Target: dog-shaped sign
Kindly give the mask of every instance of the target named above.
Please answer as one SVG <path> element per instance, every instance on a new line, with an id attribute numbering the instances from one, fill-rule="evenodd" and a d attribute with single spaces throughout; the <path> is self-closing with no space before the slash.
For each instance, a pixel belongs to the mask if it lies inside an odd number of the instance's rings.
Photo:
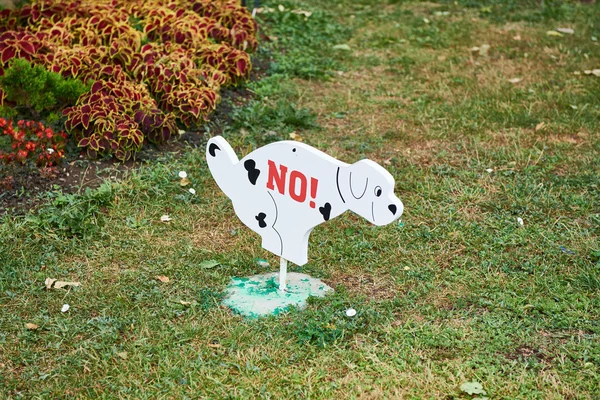
<path id="1" fill-rule="evenodd" d="M 309 236 L 314 227 L 339 215 L 347 210 L 351 210 L 376 225 L 386 225 L 400 217 L 403 211 L 403 204 L 394 194 L 394 180 L 391 174 L 375 162 L 365 159 L 350 165 L 340 161 L 308 145 L 293 141 L 282 141 L 269 144 L 250 153 L 240 161 L 228 142 L 221 136 L 210 138 L 207 144 L 207 162 L 214 179 L 223 192 L 232 200 L 235 212 L 244 224 L 261 236 L 263 248 L 300 266 L 307 262 Z"/>

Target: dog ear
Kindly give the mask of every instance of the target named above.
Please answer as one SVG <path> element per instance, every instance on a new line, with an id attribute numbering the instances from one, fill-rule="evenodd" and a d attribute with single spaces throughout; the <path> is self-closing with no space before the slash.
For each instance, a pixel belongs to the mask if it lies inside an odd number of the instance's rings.
<path id="1" fill-rule="evenodd" d="M 370 168 L 366 165 L 365 161 L 369 160 L 362 160 L 350 166 L 349 165 L 347 186 L 348 186 L 350 195 L 355 199 L 362 199 L 365 195 L 367 191 L 369 184 L 369 173 L 371 172 Z"/>
<path id="2" fill-rule="evenodd" d="M 369 186 L 370 176 L 372 173 L 372 164 L 376 164 L 369 160 L 362 160 L 353 164 L 338 168 L 337 181 L 338 191 L 344 203 L 351 203 L 368 195 L 367 191 Z"/>

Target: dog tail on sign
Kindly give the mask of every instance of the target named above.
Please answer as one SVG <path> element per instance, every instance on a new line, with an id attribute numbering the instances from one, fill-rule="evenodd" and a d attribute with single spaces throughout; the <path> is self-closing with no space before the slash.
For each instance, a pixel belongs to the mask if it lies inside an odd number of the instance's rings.
<path id="1" fill-rule="evenodd" d="M 210 139 L 207 144 L 207 154 L 211 156 L 207 158 L 207 162 L 212 175 L 220 189 L 231 199 L 235 190 L 235 180 L 227 178 L 233 175 L 234 164 L 238 164 L 239 160 L 235 152 L 229 144 L 224 138 L 218 136 Z"/>

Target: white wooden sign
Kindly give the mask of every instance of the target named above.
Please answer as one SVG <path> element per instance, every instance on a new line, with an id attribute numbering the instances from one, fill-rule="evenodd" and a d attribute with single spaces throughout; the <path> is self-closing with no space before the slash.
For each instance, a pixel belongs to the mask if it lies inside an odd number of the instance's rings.
<path id="1" fill-rule="evenodd" d="M 209 140 L 207 147 L 207 162 L 214 179 L 223 192 L 232 200 L 235 212 L 243 223 L 262 237 L 262 247 L 282 258 L 282 276 L 280 282 L 284 281 L 284 261 L 289 260 L 300 266 L 307 262 L 309 236 L 314 227 L 339 215 L 349 209 L 376 225 L 386 225 L 399 218 L 403 211 L 403 204 L 394 193 L 394 180 L 391 174 L 375 162 L 365 159 L 350 165 L 340 161 L 308 145 L 293 141 L 282 141 L 269 144 L 250 153 L 240 161 L 228 142 L 222 137 L 218 136 Z"/>

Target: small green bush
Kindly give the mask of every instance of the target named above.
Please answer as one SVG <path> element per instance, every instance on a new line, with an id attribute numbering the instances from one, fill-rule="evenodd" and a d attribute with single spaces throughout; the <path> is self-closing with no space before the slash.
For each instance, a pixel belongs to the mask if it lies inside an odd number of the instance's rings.
<path id="1" fill-rule="evenodd" d="M 60 74 L 49 71 L 43 66 L 33 64 L 26 60 L 17 58 L 12 60 L 4 75 L 0 77 L 0 86 L 6 95 L 5 101 L 23 109 L 23 114 L 29 114 L 43 118 L 54 115 L 66 107 L 73 106 L 81 95 L 91 89 L 78 79 L 65 79 Z"/>
<path id="2" fill-rule="evenodd" d="M 33 224 L 37 229 L 45 231 L 60 237 L 69 238 L 77 237 L 83 239 L 91 237 L 99 232 L 104 223 L 103 208 L 108 206 L 113 202 L 114 194 L 112 183 L 106 182 L 96 189 L 87 188 L 82 194 L 66 194 L 59 191 L 49 193 L 50 203 L 42 207 L 35 214 L 28 216 L 28 222 Z"/>

